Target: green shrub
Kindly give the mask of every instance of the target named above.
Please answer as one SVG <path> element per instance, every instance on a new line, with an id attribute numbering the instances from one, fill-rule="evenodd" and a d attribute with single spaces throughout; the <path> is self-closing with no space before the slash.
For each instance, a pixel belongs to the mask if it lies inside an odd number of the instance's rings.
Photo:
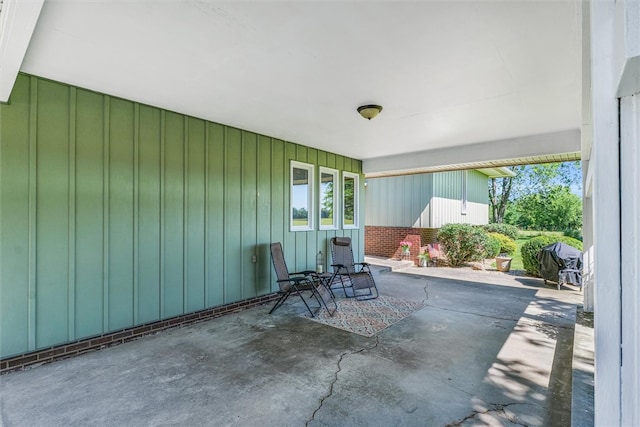
<path id="1" fill-rule="evenodd" d="M 504 254 L 513 255 L 517 249 L 517 245 L 515 241 L 510 237 L 500 233 L 488 233 L 488 235 L 493 237 L 500 241 L 500 247 L 499 254 Z"/>
<path id="2" fill-rule="evenodd" d="M 522 245 L 521 250 L 523 265 L 528 274 L 540 277 L 539 266 L 538 267 L 537 255 L 543 247 L 547 246 L 554 243 L 559 242 L 565 243 L 581 251 L 584 249 L 581 241 L 572 238 L 563 236 L 542 236 L 534 237 Z"/>
<path id="3" fill-rule="evenodd" d="M 487 233 L 487 240 L 484 247 L 485 251 L 484 258 L 494 258 L 499 255 L 501 247 L 501 242 L 495 235 L 498 233 Z"/>
<path id="4" fill-rule="evenodd" d="M 438 231 L 438 240 L 442 245 L 448 261 L 451 266 L 460 266 L 466 262 L 479 260 L 483 259 L 487 242 L 487 235 L 483 229 L 467 224 L 446 224 Z"/>
<path id="5" fill-rule="evenodd" d="M 519 231 L 517 227 L 513 225 L 501 223 L 490 223 L 492 224 L 483 225 L 484 230 L 491 233 L 499 233 L 509 237 L 514 240 L 516 240 L 518 236 Z"/>
<path id="6" fill-rule="evenodd" d="M 570 229 L 568 230 L 564 230 L 563 232 L 564 236 L 573 238 L 580 241 L 583 241 L 582 231 L 580 230 L 574 229 Z"/>

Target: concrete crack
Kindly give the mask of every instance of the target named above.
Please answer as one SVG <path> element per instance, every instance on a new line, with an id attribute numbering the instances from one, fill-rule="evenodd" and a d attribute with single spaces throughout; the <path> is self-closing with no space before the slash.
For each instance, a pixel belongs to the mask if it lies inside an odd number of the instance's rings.
<path id="1" fill-rule="evenodd" d="M 375 349 L 379 344 L 379 338 L 376 334 L 374 344 L 369 347 L 364 347 L 354 351 L 345 351 L 340 355 L 336 365 L 337 368 L 334 374 L 334 376 L 329 386 L 329 389 L 326 395 L 321 398 L 318 406 L 313 412 L 310 418 L 306 421 L 305 426 L 308 427 L 309 423 L 313 421 L 316 415 L 321 409 L 325 401 L 333 395 L 334 387 L 338 380 L 339 375 L 342 370 L 341 364 L 345 357 L 356 354 Z"/>
<path id="2" fill-rule="evenodd" d="M 428 304 L 426 304 L 429 299 L 428 286 L 429 288 L 429 281 L 427 280 L 425 280 L 425 285 L 423 289 L 425 294 L 425 298 L 422 301 L 422 302 L 425 306 Z"/>
<path id="3" fill-rule="evenodd" d="M 466 421 L 473 419 L 479 415 L 487 414 L 493 412 L 509 421 L 512 424 L 524 427 L 528 427 L 528 425 L 521 423 L 515 416 L 508 414 L 504 409 L 510 406 L 520 404 L 524 404 L 526 403 L 515 402 L 503 404 L 493 403 L 488 403 L 490 406 L 490 408 L 484 411 L 473 411 L 468 415 L 461 419 L 448 424 L 444 427 L 459 427 L 463 425 Z"/>
<path id="4" fill-rule="evenodd" d="M 515 322 L 517 323 L 520 319 L 509 318 L 491 315 L 483 314 L 475 312 L 442 307 L 440 306 L 425 304 L 425 306 L 447 311 L 464 314 L 474 315 L 480 317 L 488 318 L 497 320 L 501 320 Z M 523 319 L 530 322 L 553 327 L 559 329 L 574 330 L 574 326 L 557 325 L 552 323 L 546 322 L 542 320 L 526 317 Z"/>

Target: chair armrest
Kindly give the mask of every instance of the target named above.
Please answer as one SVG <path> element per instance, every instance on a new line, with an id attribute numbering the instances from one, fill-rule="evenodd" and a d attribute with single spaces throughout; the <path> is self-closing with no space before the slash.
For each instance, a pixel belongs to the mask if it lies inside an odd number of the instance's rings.
<path id="1" fill-rule="evenodd" d="M 293 282 L 298 283 L 304 281 L 308 281 L 307 277 L 305 276 L 300 276 L 296 277 L 290 277 L 287 279 L 283 279 L 275 281 L 278 283 L 289 282 Z"/>
<path id="2" fill-rule="evenodd" d="M 315 274 L 315 272 L 310 270 L 306 270 L 308 271 L 305 271 L 289 273 L 289 276 L 308 276 L 314 274 Z"/>

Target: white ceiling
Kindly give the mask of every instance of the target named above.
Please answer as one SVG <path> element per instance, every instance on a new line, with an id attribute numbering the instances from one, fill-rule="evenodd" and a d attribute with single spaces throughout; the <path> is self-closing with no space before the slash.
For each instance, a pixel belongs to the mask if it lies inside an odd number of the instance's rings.
<path id="1" fill-rule="evenodd" d="M 25 72 L 360 159 L 367 159 L 576 129 L 580 128 L 580 10 L 576 1 L 241 1 L 227 2 L 199 1 L 64 1 L 46 0 L 20 70 Z M 358 105 L 380 103 L 385 109 L 372 121 L 363 120 L 356 112 Z"/>

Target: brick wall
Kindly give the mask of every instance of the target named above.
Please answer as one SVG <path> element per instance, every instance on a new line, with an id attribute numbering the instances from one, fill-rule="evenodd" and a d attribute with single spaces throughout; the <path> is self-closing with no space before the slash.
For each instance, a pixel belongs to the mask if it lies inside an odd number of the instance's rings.
<path id="1" fill-rule="evenodd" d="M 417 263 L 417 256 L 422 246 L 427 244 L 436 242 L 437 229 L 429 228 L 395 227 L 379 226 L 365 226 L 365 254 L 367 255 L 398 259 L 402 259 L 401 249 L 399 245 L 399 241 L 406 240 L 411 241 L 413 244 L 410 250 L 409 259 Z"/>
<path id="2" fill-rule="evenodd" d="M 389 258 L 400 259 L 402 251 L 399 244 L 400 241 L 405 240 L 412 242 L 409 259 L 415 260 L 420 250 L 421 243 L 420 228 L 402 227 L 365 226 L 365 255 L 378 256 Z"/>
<path id="3" fill-rule="evenodd" d="M 0 374 L 6 373 L 55 361 L 102 349 L 111 346 L 134 340 L 146 335 L 153 334 L 166 329 L 184 326 L 190 324 L 215 318 L 227 314 L 240 311 L 251 307 L 272 302 L 280 296 L 274 293 L 233 303 L 175 317 L 113 332 L 95 337 L 76 341 L 57 346 L 50 347 L 0 360 Z"/>

